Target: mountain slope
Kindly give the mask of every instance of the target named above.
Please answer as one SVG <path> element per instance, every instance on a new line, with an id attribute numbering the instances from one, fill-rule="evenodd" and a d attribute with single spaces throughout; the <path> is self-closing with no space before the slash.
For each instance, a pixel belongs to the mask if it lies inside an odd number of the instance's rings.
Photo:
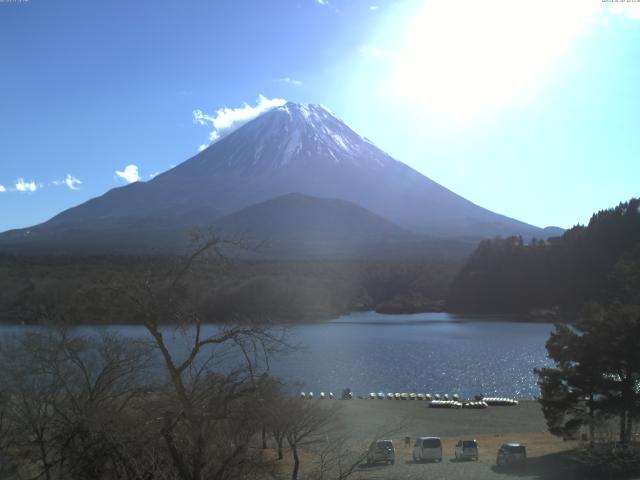
<path id="1" fill-rule="evenodd" d="M 345 200 L 319 198 L 297 193 L 291 193 L 248 207 L 223 218 L 214 224 L 223 232 L 250 236 L 257 239 L 308 242 L 332 241 L 347 242 L 375 241 L 381 239 L 408 239 L 416 236 L 363 208 Z"/>
<path id="2" fill-rule="evenodd" d="M 450 191 L 404 164 L 392 158 L 355 132 L 323 107 L 316 105 L 307 106 L 288 103 L 263 114 L 183 163 L 148 182 L 139 182 L 115 189 L 66 211 L 35 227 L 9 232 L 0 237 L 0 245 L 38 238 L 44 243 L 52 234 L 63 244 L 65 232 L 85 231 L 85 242 L 103 241 L 96 236 L 117 237 L 116 230 L 129 232 L 129 241 L 144 246 L 171 245 L 156 231 L 184 232 L 194 225 L 208 225 L 234 212 L 272 198 L 295 192 L 313 196 L 350 201 L 406 229 L 417 233 L 443 237 L 460 236 L 479 238 L 510 235 L 547 237 L 544 230 L 486 210 Z"/>

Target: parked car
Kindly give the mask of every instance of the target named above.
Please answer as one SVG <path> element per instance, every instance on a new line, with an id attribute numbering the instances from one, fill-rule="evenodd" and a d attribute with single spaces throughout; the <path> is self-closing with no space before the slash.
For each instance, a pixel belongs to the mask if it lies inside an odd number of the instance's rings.
<path id="1" fill-rule="evenodd" d="M 476 440 L 459 440 L 456 445 L 455 450 L 455 458 L 458 460 L 469 459 L 478 461 L 479 457 L 478 446 Z"/>
<path id="2" fill-rule="evenodd" d="M 440 437 L 418 437 L 415 443 L 413 453 L 413 461 L 442 461 L 442 443 Z"/>
<path id="3" fill-rule="evenodd" d="M 367 453 L 367 464 L 371 465 L 382 462 L 393 464 L 395 463 L 395 449 L 391 440 L 376 440 L 378 441 L 372 442 Z"/>
<path id="4" fill-rule="evenodd" d="M 508 443 L 502 445 L 497 453 L 496 464 L 498 467 L 517 466 L 523 465 L 526 461 L 526 448 L 524 445 L 515 443 Z"/>

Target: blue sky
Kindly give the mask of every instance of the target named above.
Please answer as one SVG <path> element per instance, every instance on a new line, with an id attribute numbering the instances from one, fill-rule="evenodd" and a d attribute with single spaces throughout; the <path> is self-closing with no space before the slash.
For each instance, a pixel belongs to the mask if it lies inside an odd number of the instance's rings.
<path id="1" fill-rule="evenodd" d="M 232 127 L 258 104 L 283 99 L 304 103 L 322 103 L 384 150 L 457 193 L 489 209 L 538 225 L 570 226 L 588 221 L 590 213 L 640 194 L 640 3 L 604 3 L 599 0 L 489 0 L 485 1 L 295 0 L 85 1 L 17 0 L 0 3 L 0 230 L 34 225 L 66 209 L 139 177 L 142 181 L 189 158 L 210 139 L 214 120 Z"/>

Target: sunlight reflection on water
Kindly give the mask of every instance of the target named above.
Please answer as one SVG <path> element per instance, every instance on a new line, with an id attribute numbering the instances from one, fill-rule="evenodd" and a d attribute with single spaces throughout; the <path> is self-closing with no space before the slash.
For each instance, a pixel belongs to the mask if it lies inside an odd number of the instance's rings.
<path id="1" fill-rule="evenodd" d="M 551 364 L 546 355 L 545 344 L 553 325 L 549 323 L 528 323 L 503 321 L 509 319 L 487 316 L 459 316 L 442 313 L 399 315 L 383 315 L 372 312 L 358 312 L 329 322 L 291 327 L 291 341 L 306 348 L 274 357 L 271 361 L 272 373 L 286 380 L 294 391 L 334 392 L 337 396 L 347 386 L 356 394 L 368 396 L 369 392 L 459 393 L 466 398 L 480 393 L 489 396 L 507 396 L 523 399 L 536 397 L 539 393 L 533 369 Z M 131 338 L 149 338 L 146 330 L 140 326 L 116 326 L 106 327 L 84 326 L 75 330 L 84 334 L 107 330 L 119 333 Z M 172 351 L 186 355 L 186 342 L 169 327 L 165 331 L 165 338 L 171 339 Z M 34 327 L 9 326 L 0 326 L 0 336 L 15 334 Z M 216 326 L 206 326 L 206 330 L 214 330 Z"/>

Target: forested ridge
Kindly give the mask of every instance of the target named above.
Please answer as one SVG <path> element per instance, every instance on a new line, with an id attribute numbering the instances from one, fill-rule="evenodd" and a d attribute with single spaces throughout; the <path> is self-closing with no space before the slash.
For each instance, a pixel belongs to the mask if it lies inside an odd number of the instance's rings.
<path id="1" fill-rule="evenodd" d="M 236 261 L 208 263 L 204 260 L 190 278 L 187 287 L 200 313 L 207 322 L 223 323 L 240 315 L 265 318 L 286 323 L 306 322 L 332 318 L 357 310 L 375 310 L 383 312 L 411 312 L 441 309 L 448 285 L 460 267 L 461 261 L 416 261 L 295 261 L 265 262 Z M 58 256 L 0 255 L 0 323 L 50 323 L 54 311 L 56 319 L 68 324 L 139 324 L 140 319 L 114 290 L 112 286 L 150 271 L 162 277 L 181 257 L 107 255 L 85 256 Z"/>
<path id="2" fill-rule="evenodd" d="M 595 213 L 587 226 L 575 226 L 560 237 L 526 242 L 520 237 L 499 238 L 482 241 L 466 263 L 458 259 L 348 260 L 280 261 L 235 261 L 232 268 L 218 269 L 219 265 L 203 264 L 190 280 L 189 287 L 207 321 L 223 321 L 238 314 L 259 315 L 286 322 L 310 321 L 330 318 L 356 310 L 374 310 L 385 313 L 403 313 L 439 310 L 482 313 L 578 312 L 586 301 L 599 300 L 624 287 L 610 282 L 613 271 L 626 268 L 640 257 L 640 199 L 632 199 L 614 208 Z M 50 310 L 63 311 L 64 323 L 135 323 L 139 321 L 114 293 L 109 285 L 150 269 L 161 272 L 178 260 L 180 256 L 70 255 L 24 255 L 0 254 L 0 322 L 46 323 Z"/>
<path id="3" fill-rule="evenodd" d="M 527 313 L 533 310 L 554 308 L 567 312 L 577 312 L 587 300 L 600 300 L 609 294 L 607 290 L 613 288 L 608 281 L 615 269 L 624 269 L 627 264 L 640 256 L 640 199 L 634 198 L 615 207 L 594 213 L 587 226 L 575 226 L 560 237 L 555 237 L 545 241 L 533 239 L 528 244 L 520 237 L 498 238 L 482 241 L 451 284 L 447 298 L 447 310 L 461 312 L 486 312 Z"/>

